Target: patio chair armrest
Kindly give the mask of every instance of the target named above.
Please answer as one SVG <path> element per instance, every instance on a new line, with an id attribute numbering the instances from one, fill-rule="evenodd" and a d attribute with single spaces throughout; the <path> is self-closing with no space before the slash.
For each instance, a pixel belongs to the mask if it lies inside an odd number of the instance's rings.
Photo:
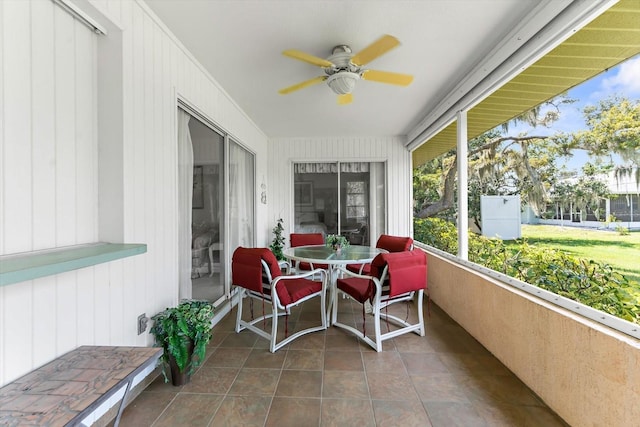
<path id="1" fill-rule="evenodd" d="M 299 273 L 293 274 L 283 275 L 276 278 L 273 283 L 275 285 L 276 281 L 282 279 L 289 279 L 306 278 L 318 274 L 322 274 L 322 281 L 325 282 L 327 274 L 326 270 L 317 268 L 319 269 L 310 270 L 303 273 Z"/>
<path id="2" fill-rule="evenodd" d="M 365 275 L 348 270 L 345 268 L 341 266 L 334 268 L 334 271 L 337 271 L 348 277 L 352 277 L 359 278 L 367 279 L 378 280 L 375 276 Z M 362 271 L 362 268 L 359 270 Z"/>

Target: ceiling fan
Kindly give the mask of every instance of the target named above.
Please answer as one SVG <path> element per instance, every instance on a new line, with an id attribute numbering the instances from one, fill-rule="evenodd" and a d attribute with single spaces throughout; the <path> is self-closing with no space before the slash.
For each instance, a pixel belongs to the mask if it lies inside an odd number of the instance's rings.
<path id="1" fill-rule="evenodd" d="M 390 35 L 385 35 L 354 55 L 348 45 L 339 45 L 333 48 L 332 55 L 325 59 L 296 50 L 285 50 L 283 55 L 318 66 L 324 69 L 325 74 L 280 90 L 279 94 L 287 94 L 326 81 L 328 85 L 338 96 L 338 104 L 343 105 L 351 103 L 353 99 L 352 91 L 356 83 L 360 79 L 403 86 L 408 86 L 413 80 L 413 75 L 366 69 L 362 67 L 400 44 L 399 40 Z"/>

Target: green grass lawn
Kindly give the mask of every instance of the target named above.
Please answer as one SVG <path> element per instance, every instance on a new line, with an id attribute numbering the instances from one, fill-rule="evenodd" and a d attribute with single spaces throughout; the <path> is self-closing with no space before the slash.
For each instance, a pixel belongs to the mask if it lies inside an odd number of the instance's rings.
<path id="1" fill-rule="evenodd" d="M 530 244 L 540 247 L 546 247 L 564 251 L 579 257 L 609 264 L 630 280 L 636 281 L 640 286 L 640 232 L 632 232 L 628 235 L 624 236 L 614 231 L 606 231 L 546 225 L 522 225 L 522 235 Z"/>

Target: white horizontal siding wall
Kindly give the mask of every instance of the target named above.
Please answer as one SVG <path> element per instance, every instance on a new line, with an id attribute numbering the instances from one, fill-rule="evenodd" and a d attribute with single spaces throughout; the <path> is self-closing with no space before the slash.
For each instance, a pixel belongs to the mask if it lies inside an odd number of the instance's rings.
<path id="1" fill-rule="evenodd" d="M 97 241 L 101 235 L 99 212 L 101 197 L 98 182 L 100 128 L 96 125 L 101 102 L 97 95 L 98 67 L 101 55 L 101 37 L 121 37 L 122 85 L 112 89 L 122 91 L 121 113 L 122 129 L 122 155 L 111 165 L 122 170 L 121 211 L 122 234 L 126 243 L 147 243 L 146 254 L 41 279 L 0 287 L 0 386 L 80 345 L 151 345 L 152 335 L 136 333 L 136 317 L 143 312 L 150 316 L 178 300 L 177 272 L 176 97 L 180 96 L 256 153 L 257 177 L 266 174 L 266 137 L 141 2 L 113 0 L 101 1 L 73 1 L 100 22 L 110 21 L 108 36 L 97 36 L 49 0 L 25 0 L 21 1 L 0 1 L 0 68 L 2 72 L 0 80 L 0 156 L 0 253 L 5 254 Z M 267 227 L 266 206 L 258 204 L 258 231 Z"/>
<path id="2" fill-rule="evenodd" d="M 331 138 L 275 138 L 269 140 L 268 197 L 269 213 L 265 239 L 270 242 L 273 237 L 271 230 L 278 218 L 284 218 L 285 236 L 291 233 L 293 208 L 293 163 L 309 161 L 345 161 L 386 162 L 387 208 L 387 233 L 397 235 L 412 235 L 412 196 L 411 153 L 404 148 L 405 137 L 333 137 Z"/>

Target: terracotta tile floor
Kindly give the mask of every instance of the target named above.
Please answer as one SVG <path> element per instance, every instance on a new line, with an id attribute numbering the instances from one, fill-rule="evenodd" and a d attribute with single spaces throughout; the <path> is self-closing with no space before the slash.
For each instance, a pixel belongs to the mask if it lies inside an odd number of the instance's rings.
<path id="1" fill-rule="evenodd" d="M 234 333 L 235 309 L 216 326 L 205 362 L 194 375 L 190 383 L 179 388 L 165 383 L 161 375 L 127 407 L 123 414 L 120 426 L 428 426 L 567 426 L 543 402 L 480 344 L 432 303 L 430 317 L 425 317 L 426 337 L 411 333 L 383 343 L 383 352 L 377 353 L 343 330 L 335 328 L 303 336 L 274 354 L 269 353 L 267 341 L 250 332 Z M 317 322 L 318 302 L 310 301 L 293 311 L 287 323 L 290 330 Z M 341 299 L 339 319 L 362 327 L 362 311 L 360 305 Z M 407 307 L 401 303 L 390 309 L 406 316 Z M 409 318 L 414 317 L 415 306 L 409 305 Z M 367 315 L 367 331 L 374 330 Z M 256 303 L 255 310 L 261 312 L 261 305 Z"/>

